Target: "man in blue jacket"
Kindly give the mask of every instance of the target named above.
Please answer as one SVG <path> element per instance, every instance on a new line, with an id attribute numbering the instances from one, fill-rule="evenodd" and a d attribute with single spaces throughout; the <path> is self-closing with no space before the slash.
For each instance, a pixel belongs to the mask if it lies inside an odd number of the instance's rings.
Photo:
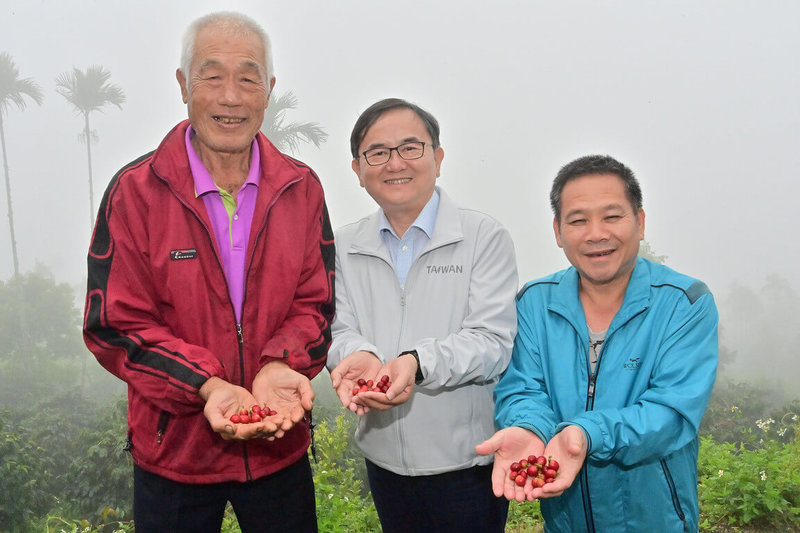
<path id="1" fill-rule="evenodd" d="M 637 256 L 644 229 L 641 189 L 630 169 L 609 156 L 585 156 L 564 166 L 555 178 L 551 192 L 555 237 L 572 267 L 525 285 L 517 296 L 518 330 L 511 363 L 495 389 L 495 419 L 500 431 L 477 447 L 479 454 L 495 453 L 493 492 L 518 501 L 540 499 L 546 532 L 681 532 L 698 530 L 697 460 L 699 426 L 716 378 L 718 313 L 706 284 Z M 532 455 L 555 459 L 561 464 L 554 481 L 538 488 L 529 482 L 519 487 L 510 477 L 511 464 Z"/>

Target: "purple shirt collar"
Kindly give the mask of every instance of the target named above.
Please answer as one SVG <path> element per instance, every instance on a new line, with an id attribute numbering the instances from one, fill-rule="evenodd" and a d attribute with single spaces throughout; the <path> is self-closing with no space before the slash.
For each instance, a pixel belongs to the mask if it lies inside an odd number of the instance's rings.
<path id="1" fill-rule="evenodd" d="M 194 181 L 195 191 L 196 196 L 201 196 L 209 192 L 217 192 L 218 189 L 214 182 L 212 177 L 196 152 L 191 142 L 191 138 L 194 133 L 193 128 L 189 124 L 185 134 L 185 143 L 189 162 Z M 249 184 L 258 186 L 260 175 L 260 151 L 255 137 L 251 146 L 251 159 L 248 177 L 243 185 L 243 188 Z"/>

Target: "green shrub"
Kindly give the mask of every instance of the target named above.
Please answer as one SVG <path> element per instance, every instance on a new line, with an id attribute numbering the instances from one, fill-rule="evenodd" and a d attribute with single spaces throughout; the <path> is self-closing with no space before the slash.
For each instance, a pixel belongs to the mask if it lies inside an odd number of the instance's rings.
<path id="1" fill-rule="evenodd" d="M 531 502 L 520 502 L 512 501 L 509 505 L 509 509 L 508 518 L 506 524 L 506 533 L 542 533 L 544 522 L 540 510 L 539 501 Z"/>
<path id="2" fill-rule="evenodd" d="M 356 423 L 355 416 L 344 411 L 336 417 L 334 421 L 324 420 L 315 429 L 315 441 L 317 453 L 317 463 L 312 462 L 315 485 L 318 525 L 320 531 L 363 533 L 380 531 L 379 521 L 371 497 L 366 490 L 361 479 L 356 477 L 357 465 L 363 465 L 363 460 L 350 456 L 353 433 Z"/>
<path id="3" fill-rule="evenodd" d="M 800 440 L 796 437 L 799 424 L 797 415 L 790 413 L 783 420 L 791 423 L 795 436 L 790 443 L 783 443 L 770 437 L 759 438 L 758 434 L 748 430 L 743 432 L 744 440 L 737 443 L 716 443 L 713 437 L 707 436 L 701 439 L 698 469 L 702 529 L 709 531 L 721 530 L 727 526 L 768 528 L 772 530 L 791 527 L 795 531 L 800 525 Z M 773 429 L 772 424 L 762 420 L 756 431 L 767 434 Z"/>

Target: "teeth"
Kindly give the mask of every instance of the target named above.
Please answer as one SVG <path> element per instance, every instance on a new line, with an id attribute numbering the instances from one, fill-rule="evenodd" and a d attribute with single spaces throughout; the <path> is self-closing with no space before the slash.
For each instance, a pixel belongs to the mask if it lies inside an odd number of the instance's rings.
<path id="1" fill-rule="evenodd" d="M 400 179 L 388 180 L 385 182 L 388 184 L 402 184 L 410 182 L 412 180 L 409 178 L 404 178 Z"/>
<path id="2" fill-rule="evenodd" d="M 215 121 L 226 124 L 231 124 L 240 123 L 244 121 L 244 119 L 242 118 L 230 118 L 215 116 L 214 119 Z"/>

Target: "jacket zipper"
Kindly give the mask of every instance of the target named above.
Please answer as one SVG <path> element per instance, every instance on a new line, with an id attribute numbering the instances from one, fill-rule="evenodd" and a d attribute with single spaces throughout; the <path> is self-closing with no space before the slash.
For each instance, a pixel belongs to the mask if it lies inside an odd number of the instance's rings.
<path id="1" fill-rule="evenodd" d="M 214 253 L 220 272 L 222 272 L 230 306 L 234 316 L 234 320 L 237 336 L 239 354 L 240 370 L 240 385 L 244 387 L 243 331 L 242 324 L 236 321 L 235 312 L 233 308 L 233 303 L 230 298 L 230 291 L 227 278 L 224 274 L 224 269 L 218 253 L 214 248 L 211 230 L 204 224 L 202 219 L 192 207 L 186 203 L 179 194 L 173 193 L 176 199 L 195 217 L 199 224 L 205 231 L 208 237 L 210 246 Z M 260 239 L 266 224 L 266 215 L 274 205 L 281 194 L 290 186 L 300 181 L 300 178 L 285 184 L 276 194 L 271 202 L 265 210 L 265 215 L 264 222 L 259 229 L 256 241 Z M 255 253 L 255 243 L 251 254 L 244 280 L 242 307 L 242 317 L 244 314 L 244 306 L 246 294 L 247 281 L 249 277 L 249 266 Z M 252 476 L 249 466 L 246 440 L 243 444 L 243 455 L 247 481 L 252 480 Z M 168 187 L 172 190 L 170 183 L 166 180 L 158 176 Z M 159 430 L 158 442 L 160 445 L 163 432 Z"/>
<path id="2" fill-rule="evenodd" d="M 396 348 L 395 353 L 399 354 L 401 350 L 399 343 L 406 326 L 406 314 L 407 310 L 406 305 L 406 293 L 405 286 L 400 286 L 400 295 L 401 317 L 400 334 Z M 406 471 L 408 468 L 408 464 L 406 450 L 407 445 L 401 421 L 399 419 L 399 415 L 395 415 L 398 420 L 398 429 L 400 444 L 401 462 Z M 394 274 L 396 280 L 396 271 Z M 394 268 L 392 265 L 392 269 L 394 272 Z"/>
<path id="3" fill-rule="evenodd" d="M 673 505 L 677 515 L 682 522 L 684 531 L 688 533 L 688 526 L 685 515 L 680 504 L 680 503 L 675 485 L 665 458 L 661 458 L 660 461 L 669 490 Z"/>
<path id="4" fill-rule="evenodd" d="M 253 247 L 250 251 L 250 257 L 246 265 L 246 269 L 244 277 L 244 284 L 242 290 L 241 315 L 244 318 L 244 308 L 246 299 L 247 285 L 249 279 L 250 271 L 257 244 L 261 237 L 266 226 L 267 215 L 271 209 L 286 189 L 300 181 L 299 178 L 285 184 L 274 196 L 272 200 L 265 210 L 264 221 L 259 228 Z M 240 371 L 240 386 L 245 387 L 244 378 L 245 373 L 243 347 L 244 341 L 242 323 L 236 322 L 236 329 L 239 353 Z M 249 464 L 247 441 L 243 441 L 243 456 L 246 474 L 246 478 L 249 482 L 253 479 Z M 230 299 L 230 293 L 228 289 L 229 301 Z M 231 308 L 233 308 L 233 302 L 231 302 Z M 235 320 L 235 309 L 234 312 L 234 322 Z M 227 286 L 227 277 L 226 279 L 226 288 Z"/>
<path id="5" fill-rule="evenodd" d="M 602 353 L 606 345 L 608 338 L 606 337 L 596 362 L 594 370 L 591 367 L 590 355 L 589 353 L 591 342 L 589 337 L 586 351 L 587 357 L 587 368 L 589 375 L 586 404 L 586 411 L 593 410 L 597 377 L 602 360 Z M 593 514 L 588 482 L 588 468 L 584 462 L 581 472 L 581 485 L 587 529 L 587 533 L 593 533 L 595 530 L 593 520 Z"/>
<path id="6" fill-rule="evenodd" d="M 244 366 L 243 349 L 244 341 L 242 323 L 236 323 L 236 331 L 239 357 L 240 367 L 240 385 L 244 387 Z M 247 441 L 242 441 L 242 448 L 246 477 L 247 482 L 252 480 L 252 474 L 249 465 L 248 450 Z"/>

